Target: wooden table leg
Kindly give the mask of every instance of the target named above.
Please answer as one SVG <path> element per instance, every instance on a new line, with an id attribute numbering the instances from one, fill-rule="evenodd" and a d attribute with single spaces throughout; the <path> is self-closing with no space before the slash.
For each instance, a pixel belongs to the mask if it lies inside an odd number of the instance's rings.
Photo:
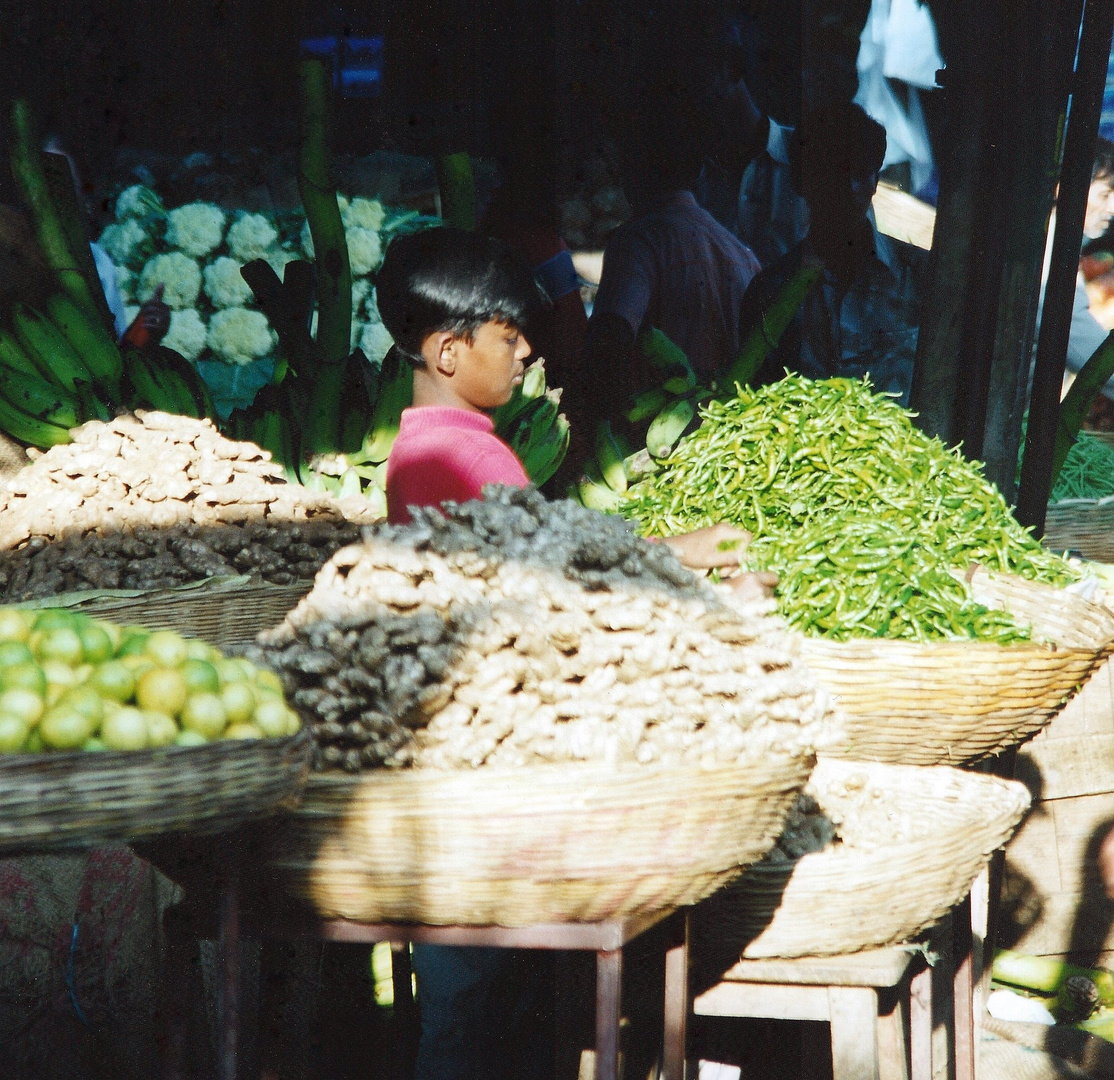
<path id="1" fill-rule="evenodd" d="M 932 1011 L 932 968 L 924 963 L 920 970 L 912 977 L 910 985 L 910 1048 L 911 1080 L 933 1080 L 932 1046 L 933 1020 Z"/>
<path id="2" fill-rule="evenodd" d="M 687 1035 L 687 1020 L 689 1008 L 689 959 L 690 911 L 686 908 L 675 917 L 677 940 L 672 942 L 667 950 L 665 960 L 665 1000 L 662 1080 L 685 1080 L 685 1070 Z"/>
<path id="3" fill-rule="evenodd" d="M 971 908 L 969 895 L 953 912 L 954 1002 L 955 1080 L 975 1080 L 975 1032 Z"/>
<path id="4" fill-rule="evenodd" d="M 909 1006 L 906 980 L 902 980 L 895 992 L 889 990 L 880 995 L 879 1014 L 877 1019 L 878 1067 L 880 1080 L 909 1080 L 908 1025 Z M 883 1013 L 882 997 L 893 1007 Z"/>
<path id="5" fill-rule="evenodd" d="M 869 987 L 846 987 L 828 986 L 833 1070 L 833 1080 L 878 1080 L 878 1048 L 876 1031 L 878 1014 L 877 990 Z"/>
<path id="6" fill-rule="evenodd" d="M 596 1080 L 619 1080 L 619 1039 L 621 1010 L 622 949 L 597 951 L 596 1032 Z"/>
<path id="7" fill-rule="evenodd" d="M 238 1064 L 238 1041 L 240 1018 L 240 921 L 238 869 L 230 859 L 225 868 L 226 875 L 220 894 L 219 952 L 221 977 L 219 1055 L 217 1073 L 219 1080 L 237 1080 Z"/>

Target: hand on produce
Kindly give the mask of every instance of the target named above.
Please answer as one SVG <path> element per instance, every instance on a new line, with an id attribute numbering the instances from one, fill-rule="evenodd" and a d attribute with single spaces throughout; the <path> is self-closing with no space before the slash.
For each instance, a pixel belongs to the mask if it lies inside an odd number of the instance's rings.
<path id="1" fill-rule="evenodd" d="M 741 598 L 748 601 L 766 599 L 771 598 L 779 580 L 778 576 L 775 572 L 767 571 L 740 573 L 726 579 L 726 586 Z"/>
<path id="2" fill-rule="evenodd" d="M 751 538 L 751 532 L 721 522 L 714 525 L 676 536 L 664 538 L 662 542 L 668 545 L 685 567 L 696 570 L 737 568 Z"/>

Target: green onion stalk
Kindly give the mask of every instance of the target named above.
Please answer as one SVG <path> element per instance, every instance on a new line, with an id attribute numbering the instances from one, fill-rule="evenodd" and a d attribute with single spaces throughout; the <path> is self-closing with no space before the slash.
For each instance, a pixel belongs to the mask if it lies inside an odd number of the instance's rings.
<path id="1" fill-rule="evenodd" d="M 312 386 L 306 438 L 309 455 L 334 452 L 339 444 L 341 407 L 346 368 L 345 362 L 350 352 L 352 297 L 351 267 L 332 168 L 330 147 L 332 121 L 328 72 L 319 60 L 303 60 L 299 69 L 304 120 L 298 159 L 298 184 L 314 246 L 317 275 L 318 312 L 317 347 L 319 366 L 315 372 L 300 372 Z"/>

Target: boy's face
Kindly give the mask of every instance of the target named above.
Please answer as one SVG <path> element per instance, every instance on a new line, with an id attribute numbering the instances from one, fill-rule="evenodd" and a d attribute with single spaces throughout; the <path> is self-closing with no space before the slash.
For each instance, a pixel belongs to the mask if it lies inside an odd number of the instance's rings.
<path id="1" fill-rule="evenodd" d="M 451 346 L 454 356 L 454 369 L 451 380 L 454 391 L 463 401 L 474 408 L 485 410 L 497 408 L 509 400 L 516 385 L 522 381 L 525 358 L 530 354 L 531 348 L 525 337 L 516 328 L 494 321 L 490 321 L 480 325 L 471 342 L 455 337 Z"/>

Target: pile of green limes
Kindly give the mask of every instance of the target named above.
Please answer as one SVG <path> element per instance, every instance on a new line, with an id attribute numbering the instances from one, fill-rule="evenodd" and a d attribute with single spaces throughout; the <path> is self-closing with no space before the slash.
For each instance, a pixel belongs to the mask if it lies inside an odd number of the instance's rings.
<path id="1" fill-rule="evenodd" d="M 173 631 L 121 626 L 62 609 L 28 610 L 0 606 L 0 753 L 90 750 L 136 750 L 170 745 L 195 746 L 219 739 L 247 739 L 290 736 L 299 730 L 301 720 L 285 701 L 279 677 L 240 658 L 228 657 L 202 641 L 185 638 Z"/>

